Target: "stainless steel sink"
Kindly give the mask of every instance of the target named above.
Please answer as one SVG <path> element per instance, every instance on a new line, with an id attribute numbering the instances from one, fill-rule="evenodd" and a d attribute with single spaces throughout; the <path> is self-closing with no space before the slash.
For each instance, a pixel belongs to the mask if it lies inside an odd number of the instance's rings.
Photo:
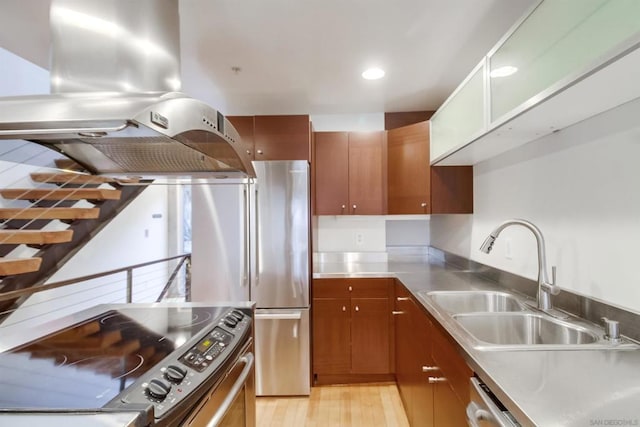
<path id="1" fill-rule="evenodd" d="M 613 343 L 606 340 L 595 330 L 552 318 L 541 314 L 529 313 L 506 313 L 485 313 L 459 314 L 451 316 L 475 339 L 474 347 L 481 350 L 568 350 L 591 349 L 635 349 L 639 347 L 634 343 L 627 341 L 619 343 Z"/>
<path id="2" fill-rule="evenodd" d="M 519 303 L 517 299 L 508 293 L 493 291 L 433 291 L 426 293 L 426 297 L 431 299 L 437 305 L 444 310 L 452 314 L 463 313 L 486 312 L 516 312 L 524 310 L 523 306 Z"/>

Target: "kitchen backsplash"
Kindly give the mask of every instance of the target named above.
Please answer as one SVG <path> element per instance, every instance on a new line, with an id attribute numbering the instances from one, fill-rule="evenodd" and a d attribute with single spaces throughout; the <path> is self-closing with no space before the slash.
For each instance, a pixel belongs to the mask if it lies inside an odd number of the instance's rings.
<path id="1" fill-rule="evenodd" d="M 429 221 L 427 217 L 420 219 L 399 219 L 388 216 L 318 216 L 314 222 L 316 239 L 314 252 L 386 252 L 388 247 L 395 247 L 416 246 L 425 247 L 429 245 Z"/>

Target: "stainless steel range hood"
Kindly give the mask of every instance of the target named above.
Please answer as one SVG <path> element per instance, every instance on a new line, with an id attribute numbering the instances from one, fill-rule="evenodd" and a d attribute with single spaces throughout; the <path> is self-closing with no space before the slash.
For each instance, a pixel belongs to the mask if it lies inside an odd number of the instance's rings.
<path id="1" fill-rule="evenodd" d="M 62 153 L 96 174 L 132 174 L 148 176 L 179 175 L 200 175 L 215 172 L 256 176 L 236 129 L 220 112 L 199 101 L 175 91 L 180 88 L 179 35 L 178 0 L 52 0 L 50 13 L 52 38 L 51 95 L 0 98 L 0 139 L 23 139 L 47 146 Z"/>

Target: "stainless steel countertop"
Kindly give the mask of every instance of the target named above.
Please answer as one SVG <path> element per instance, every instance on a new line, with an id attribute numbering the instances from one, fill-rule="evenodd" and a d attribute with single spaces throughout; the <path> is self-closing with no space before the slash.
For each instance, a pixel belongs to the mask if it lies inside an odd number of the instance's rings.
<path id="1" fill-rule="evenodd" d="M 462 354 L 469 365 L 523 426 L 568 427 L 603 425 L 640 425 L 640 350 L 587 350 L 481 351 L 470 345 L 461 328 L 448 314 L 418 296 L 419 291 L 506 289 L 473 273 L 460 270 L 445 264 L 440 259 L 426 258 L 421 262 L 327 262 L 314 264 L 314 278 L 396 277 L 416 296 L 416 300 L 441 324 L 456 341 Z"/>

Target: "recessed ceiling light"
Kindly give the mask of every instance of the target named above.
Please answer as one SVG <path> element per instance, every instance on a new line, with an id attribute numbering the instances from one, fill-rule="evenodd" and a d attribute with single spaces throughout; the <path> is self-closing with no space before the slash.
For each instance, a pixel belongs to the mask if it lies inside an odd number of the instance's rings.
<path id="1" fill-rule="evenodd" d="M 490 73 L 490 77 L 493 78 L 510 76 L 518 71 L 518 68 L 514 66 L 502 66 L 491 71 Z"/>
<path id="2" fill-rule="evenodd" d="M 362 73 L 362 77 L 365 79 L 370 80 L 374 80 L 382 78 L 385 74 L 384 70 L 374 67 L 375 68 L 370 68 L 366 70 Z"/>

